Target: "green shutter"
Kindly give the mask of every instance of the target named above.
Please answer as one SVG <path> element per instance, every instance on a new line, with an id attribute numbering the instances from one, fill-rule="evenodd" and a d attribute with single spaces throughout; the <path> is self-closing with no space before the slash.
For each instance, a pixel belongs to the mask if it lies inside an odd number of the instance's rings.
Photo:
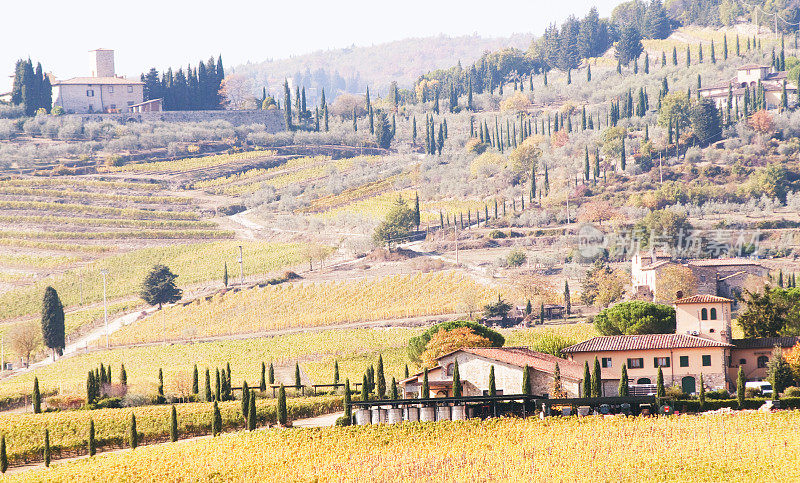
<path id="1" fill-rule="evenodd" d="M 705 366 L 710 366 L 711 364 L 711 356 L 709 355 L 703 355 L 702 358 L 702 365 Z"/>
<path id="2" fill-rule="evenodd" d="M 659 366 L 658 361 L 658 357 L 654 357 L 654 368 L 658 368 Z"/>
<path id="3" fill-rule="evenodd" d="M 679 361 L 680 367 L 688 367 L 689 365 L 689 357 L 687 356 L 680 356 L 680 360 Z"/>

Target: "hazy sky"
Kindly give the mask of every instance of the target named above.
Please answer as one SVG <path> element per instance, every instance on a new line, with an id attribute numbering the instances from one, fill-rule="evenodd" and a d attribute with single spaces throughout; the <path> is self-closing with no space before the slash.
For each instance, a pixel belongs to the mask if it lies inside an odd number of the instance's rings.
<path id="1" fill-rule="evenodd" d="M 37 2 L 3 1 L 3 26 L 0 32 L 0 92 L 8 91 L 14 63 L 19 57 L 30 57 L 61 78 L 90 75 L 88 51 L 97 48 L 115 49 L 117 75 L 135 76 L 153 66 L 161 70 L 169 66 L 184 65 L 221 53 L 226 66 L 352 45 L 368 45 L 405 38 L 440 34 L 457 35 L 477 33 L 482 36 L 504 36 L 514 33 L 531 32 L 539 36 L 548 23 L 562 20 L 571 14 L 582 17 L 594 4 L 605 17 L 620 0 L 538 0 L 519 2 L 492 2 L 468 0 L 405 0 L 388 2 L 371 0 L 305 1 L 298 2 L 229 0 L 222 1 L 140 0 L 117 2 L 90 0 L 45 0 Z"/>

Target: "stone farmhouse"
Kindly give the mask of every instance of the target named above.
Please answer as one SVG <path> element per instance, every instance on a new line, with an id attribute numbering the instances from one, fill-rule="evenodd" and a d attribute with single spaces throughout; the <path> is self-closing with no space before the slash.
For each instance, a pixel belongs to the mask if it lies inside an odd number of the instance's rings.
<path id="1" fill-rule="evenodd" d="M 652 300 L 672 300 L 676 294 L 664 294 L 658 293 L 657 281 L 665 268 L 673 266 L 683 266 L 689 268 L 697 280 L 696 292 L 733 298 L 742 293 L 748 278 L 752 276 L 762 278 L 768 276 L 768 269 L 764 267 L 756 260 L 742 258 L 692 259 L 681 262 L 674 260 L 669 254 L 652 251 L 648 253 L 637 252 L 631 259 L 631 282 L 633 291 L 637 298 Z"/>
<path id="2" fill-rule="evenodd" d="M 54 105 L 62 107 L 67 114 L 148 112 L 161 110 L 161 100 L 152 100 L 144 103 L 144 83 L 138 80 L 124 78 L 115 74 L 114 50 L 102 49 L 91 51 L 92 57 L 92 72 L 90 77 L 80 77 L 54 81 L 53 86 L 56 90 Z"/>
<path id="3" fill-rule="evenodd" d="M 781 107 L 781 97 L 785 84 L 788 99 L 791 103 L 797 96 L 797 86 L 787 82 L 787 71 L 776 72 L 772 66 L 749 64 L 738 67 L 736 77 L 712 86 L 705 87 L 700 89 L 700 96 L 714 100 L 718 108 L 725 108 L 731 103 L 730 108 L 734 109 L 738 106 L 744 107 L 745 93 L 748 89 L 751 97 L 757 91 L 759 84 L 763 87 L 766 104 L 768 109 L 775 109 Z"/>
<path id="4" fill-rule="evenodd" d="M 430 394 L 424 395 L 420 393 L 423 383 L 424 373 L 419 373 L 399 382 L 406 397 L 452 397 L 452 382 L 454 363 L 458 360 L 459 374 L 462 385 L 462 395 L 467 396 L 489 395 L 489 373 L 494 366 L 496 391 L 498 395 L 520 394 L 522 390 L 523 370 L 526 365 L 530 367 L 530 378 L 532 394 L 547 398 L 553 387 L 553 375 L 558 362 L 563 388 L 569 397 L 580 397 L 580 382 L 583 376 L 583 367 L 575 362 L 520 347 L 503 347 L 501 348 L 465 348 L 440 357 L 435 368 L 428 370 L 428 377 Z"/>
<path id="5" fill-rule="evenodd" d="M 664 377 L 665 385 L 677 385 L 690 394 L 697 392 L 701 373 L 707 388 L 734 391 L 738 372 L 741 366 L 747 380 L 763 380 L 766 376 L 766 367 L 774 346 L 788 348 L 796 344 L 800 338 L 794 337 L 755 339 L 732 339 L 731 324 L 731 299 L 712 295 L 696 295 L 676 300 L 674 304 L 676 312 L 676 333 L 670 334 L 627 335 L 597 337 L 564 349 L 569 359 L 581 366 L 585 361 L 593 365 L 595 357 L 601 362 L 604 395 L 613 395 L 617 393 L 623 364 L 627 365 L 628 382 L 631 386 L 655 384 L 659 367 Z"/>

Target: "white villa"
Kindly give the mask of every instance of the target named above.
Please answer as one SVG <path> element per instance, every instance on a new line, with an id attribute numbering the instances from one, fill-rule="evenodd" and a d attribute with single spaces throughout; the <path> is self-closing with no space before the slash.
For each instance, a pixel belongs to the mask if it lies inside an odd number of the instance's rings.
<path id="1" fill-rule="evenodd" d="M 760 82 L 765 92 L 765 99 L 768 109 L 780 108 L 783 86 L 786 85 L 787 96 L 790 103 L 797 97 L 797 85 L 787 82 L 787 71 L 776 72 L 772 66 L 749 64 L 738 67 L 736 77 L 709 87 L 700 88 L 700 95 L 714 100 L 718 108 L 727 107 L 729 96 L 731 100 L 731 109 L 738 105 L 744 108 L 744 101 L 745 91 L 749 89 L 752 94 Z"/>

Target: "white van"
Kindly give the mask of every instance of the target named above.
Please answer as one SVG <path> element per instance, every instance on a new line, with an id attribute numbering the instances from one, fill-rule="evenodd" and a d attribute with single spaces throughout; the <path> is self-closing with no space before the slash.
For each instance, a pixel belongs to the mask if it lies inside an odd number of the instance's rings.
<path id="1" fill-rule="evenodd" d="M 768 396 L 772 395 L 773 391 L 772 385 L 767 381 L 753 381 L 745 383 L 745 389 L 754 389 L 758 391 L 761 395 Z"/>

